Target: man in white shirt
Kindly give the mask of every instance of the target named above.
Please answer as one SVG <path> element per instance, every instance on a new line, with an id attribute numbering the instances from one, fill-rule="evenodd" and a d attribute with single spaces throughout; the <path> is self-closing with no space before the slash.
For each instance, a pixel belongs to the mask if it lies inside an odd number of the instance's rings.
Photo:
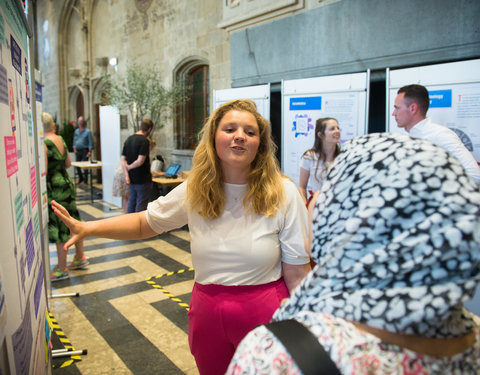
<path id="1" fill-rule="evenodd" d="M 429 105 L 429 95 L 427 89 L 421 85 L 414 84 L 401 87 L 398 91 L 394 105 L 394 110 L 392 115 L 394 116 L 398 127 L 405 129 L 411 136 L 429 140 L 445 149 L 458 159 L 466 171 L 477 184 L 480 183 L 480 167 L 475 159 L 462 142 L 456 133 L 447 127 L 432 122 L 426 115 Z"/>

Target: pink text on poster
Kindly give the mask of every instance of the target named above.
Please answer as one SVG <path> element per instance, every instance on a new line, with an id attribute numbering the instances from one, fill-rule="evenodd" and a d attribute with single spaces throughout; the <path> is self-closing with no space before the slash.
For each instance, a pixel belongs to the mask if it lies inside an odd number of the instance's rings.
<path id="1" fill-rule="evenodd" d="M 36 167 L 32 166 L 30 171 L 31 187 L 31 192 L 32 200 L 31 205 L 32 203 L 32 208 L 36 205 L 37 201 L 36 179 L 35 169 L 35 168 Z"/>
<path id="2" fill-rule="evenodd" d="M 12 175 L 18 171 L 17 155 L 16 144 L 16 138 L 13 136 L 4 136 L 5 150 L 5 157 L 6 161 L 7 179 Z"/>

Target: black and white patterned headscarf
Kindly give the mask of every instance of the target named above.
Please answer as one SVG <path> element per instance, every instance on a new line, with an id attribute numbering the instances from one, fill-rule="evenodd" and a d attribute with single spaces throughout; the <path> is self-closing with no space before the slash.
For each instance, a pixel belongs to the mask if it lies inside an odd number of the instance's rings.
<path id="1" fill-rule="evenodd" d="M 342 152 L 336 159 L 319 196 L 314 213 L 313 230 L 314 236 L 312 253 L 317 265 L 296 290 L 286 304 L 275 313 L 274 320 L 288 319 L 299 311 L 317 311 L 398 333 L 423 335 L 429 337 L 449 337 L 465 334 L 472 329 L 471 314 L 463 308 L 462 302 L 472 298 L 480 278 L 480 191 L 456 159 L 441 148 L 428 141 L 397 134 L 371 134 L 356 138 L 342 146 Z"/>

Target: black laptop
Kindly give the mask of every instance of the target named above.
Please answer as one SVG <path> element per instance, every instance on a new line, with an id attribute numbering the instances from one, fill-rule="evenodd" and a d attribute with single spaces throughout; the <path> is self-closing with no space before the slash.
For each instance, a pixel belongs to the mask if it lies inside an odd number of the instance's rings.
<path id="1" fill-rule="evenodd" d="M 177 174 L 182 165 L 178 164 L 170 164 L 166 171 L 164 176 L 167 178 L 177 178 Z"/>

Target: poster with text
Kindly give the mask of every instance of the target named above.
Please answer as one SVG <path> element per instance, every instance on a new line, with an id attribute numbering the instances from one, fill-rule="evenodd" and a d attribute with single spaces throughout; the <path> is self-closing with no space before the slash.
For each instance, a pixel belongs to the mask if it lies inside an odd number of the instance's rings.
<path id="1" fill-rule="evenodd" d="M 480 83 L 475 82 L 473 83 L 452 84 L 444 85 L 430 85 L 426 87 L 429 92 L 430 103 L 427 115 L 434 122 L 448 127 L 456 133 L 462 141 L 467 149 L 471 152 L 477 161 L 480 162 Z M 394 118 L 391 116 L 393 112 L 393 105 L 398 89 L 390 90 L 390 103 L 392 103 L 389 113 L 391 118 L 390 123 L 390 132 L 404 133 L 405 130 L 397 127 Z"/>
<path id="2" fill-rule="evenodd" d="M 2 246 L 0 246 L 0 333 L 0 355 L 2 359 L 1 373 L 24 374 L 43 374 L 45 370 L 45 322 L 46 300 L 42 259 L 42 238 L 38 202 L 41 198 L 37 189 L 37 179 L 34 135 L 36 131 L 32 110 L 33 103 L 28 48 L 29 42 L 22 15 L 13 0 L 0 0 L 0 115 L 1 123 L 0 132 L 2 148 L 0 155 L 0 211 L 3 217 L 1 229 Z M 38 367 L 38 359 L 41 355 L 43 366 Z"/>
<path id="3" fill-rule="evenodd" d="M 284 82 L 283 98 L 282 167 L 283 172 L 298 185 L 300 159 L 305 151 L 313 147 L 315 138 L 315 127 L 317 119 L 325 117 L 332 117 L 338 121 L 341 132 L 341 138 L 340 145 L 353 137 L 366 134 L 366 104 L 367 90 L 365 73 L 359 73 L 352 79 L 351 75 L 334 76 Z M 352 81 L 357 84 L 352 86 Z"/>
<path id="4" fill-rule="evenodd" d="M 399 129 L 392 115 L 394 102 L 399 88 L 411 84 L 419 84 L 425 86 L 429 92 L 430 103 L 427 115 L 434 122 L 448 127 L 456 133 L 478 162 L 480 161 L 480 59 L 462 61 L 414 67 L 402 69 L 387 70 L 387 89 L 389 94 L 387 98 L 387 131 L 402 133 L 406 130 Z"/>
<path id="5" fill-rule="evenodd" d="M 45 153 L 41 152 L 44 144 L 44 135 L 42 122 L 41 118 L 43 106 L 42 101 L 42 85 L 35 81 L 36 114 L 37 131 L 38 141 L 38 145 L 40 152 L 38 153 L 39 161 L 38 166 L 40 178 L 40 192 L 37 198 L 41 200 L 42 215 L 43 219 L 42 221 L 44 226 L 48 226 L 48 200 L 47 196 L 46 175 L 47 174 L 46 167 Z"/>

